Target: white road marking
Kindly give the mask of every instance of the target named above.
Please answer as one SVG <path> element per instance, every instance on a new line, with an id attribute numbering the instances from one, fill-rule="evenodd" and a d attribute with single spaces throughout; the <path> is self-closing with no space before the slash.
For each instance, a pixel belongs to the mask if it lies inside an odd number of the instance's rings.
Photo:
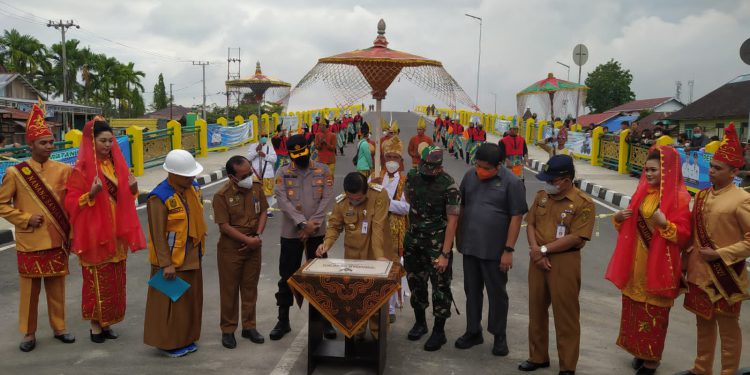
<path id="1" fill-rule="evenodd" d="M 291 345 L 282 356 L 273 370 L 269 375 L 285 375 L 290 373 L 299 358 L 307 345 L 308 328 L 306 324 L 303 329 L 298 333 Z"/>

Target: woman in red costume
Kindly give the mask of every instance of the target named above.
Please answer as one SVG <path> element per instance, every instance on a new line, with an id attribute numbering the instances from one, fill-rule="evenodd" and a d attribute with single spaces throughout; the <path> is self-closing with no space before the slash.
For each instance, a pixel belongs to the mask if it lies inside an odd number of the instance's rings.
<path id="1" fill-rule="evenodd" d="M 90 320 L 91 329 L 90 333 L 91 341 L 101 343 L 108 339 L 115 339 L 119 336 L 110 327 L 124 318 L 126 303 L 126 266 L 127 250 L 135 251 L 147 247 L 135 209 L 134 199 L 138 193 L 137 182 L 129 169 L 110 126 L 102 119 L 98 117 L 85 125 L 76 165 L 68 181 L 65 207 L 69 215 L 73 233 L 72 250 L 79 258 L 83 275 L 82 298 L 82 315 L 85 320 Z"/>
<path id="2" fill-rule="evenodd" d="M 664 346 L 670 309 L 679 293 L 681 276 L 681 249 L 689 243 L 691 231 L 689 204 L 690 196 L 686 189 L 681 171 L 680 155 L 672 146 L 656 146 L 650 151 L 638 186 L 627 209 L 617 212 L 614 216 L 615 226 L 619 232 L 617 244 L 606 272 L 606 278 L 615 284 L 622 292 L 622 311 L 620 331 L 617 344 L 634 356 L 632 367 L 637 370 L 636 374 L 654 374 L 659 364 Z"/>

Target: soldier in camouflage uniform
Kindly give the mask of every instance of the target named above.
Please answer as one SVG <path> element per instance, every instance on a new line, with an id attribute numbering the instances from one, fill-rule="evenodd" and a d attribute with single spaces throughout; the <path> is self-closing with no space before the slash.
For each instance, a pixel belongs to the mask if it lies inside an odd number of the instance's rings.
<path id="1" fill-rule="evenodd" d="M 407 274 L 407 280 L 412 293 L 410 301 L 415 313 L 416 322 L 408 334 L 408 340 L 417 341 L 428 332 L 425 311 L 428 306 L 428 279 L 432 284 L 433 313 L 435 320 L 432 334 L 424 345 L 426 351 L 437 351 L 447 341 L 444 331 L 445 320 L 450 316 L 450 307 L 453 299 L 450 288 L 452 273 L 452 250 L 460 207 L 459 190 L 453 178 L 442 170 L 443 150 L 431 145 L 422 150 L 420 164 L 408 173 L 405 191 L 407 200 L 410 204 L 409 223 L 404 242 L 404 263 Z"/>

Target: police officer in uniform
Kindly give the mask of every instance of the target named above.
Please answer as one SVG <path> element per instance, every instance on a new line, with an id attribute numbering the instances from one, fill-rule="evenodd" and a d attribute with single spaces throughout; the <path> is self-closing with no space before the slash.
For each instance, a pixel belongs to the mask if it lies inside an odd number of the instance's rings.
<path id="1" fill-rule="evenodd" d="M 452 276 L 452 249 L 455 236 L 460 208 L 460 195 L 458 187 L 452 177 L 442 170 L 443 150 L 430 144 L 422 150 L 420 165 L 408 172 L 405 191 L 407 200 L 410 204 L 408 228 L 404 240 L 404 266 L 406 270 L 408 284 L 412 293 L 410 301 L 414 311 L 416 320 L 408 335 L 409 340 L 416 341 L 428 332 L 425 311 L 428 306 L 428 281 L 432 283 L 432 295 L 434 322 L 433 332 L 424 345 L 425 351 L 437 351 L 448 341 L 444 332 L 445 321 L 450 315 L 450 307 L 453 299 L 450 287 Z"/>
<path id="2" fill-rule="evenodd" d="M 595 217 L 595 208 L 592 199 L 573 185 L 575 173 L 573 159 L 567 155 L 552 156 L 536 178 L 545 182 L 544 190 L 538 191 L 526 217 L 531 262 L 528 275 L 529 289 L 529 359 L 518 366 L 520 371 L 533 371 L 539 368 L 549 367 L 548 338 L 548 311 L 551 303 L 556 330 L 560 375 L 575 375 L 580 345 L 580 318 L 579 294 L 581 283 L 581 250 L 591 238 Z"/>
<path id="3" fill-rule="evenodd" d="M 257 289 L 261 267 L 261 236 L 266 226 L 268 204 L 260 182 L 254 182 L 252 166 L 244 156 L 236 155 L 227 160 L 226 168 L 229 179 L 213 197 L 214 220 L 218 225 L 221 234 L 217 246 L 217 260 L 219 279 L 221 315 L 220 326 L 222 333 L 222 346 L 231 349 L 237 347 L 234 333 L 238 324 L 238 293 L 241 300 L 242 336 L 257 344 L 264 343 L 264 337 L 256 330 L 256 311 Z"/>
<path id="4" fill-rule="evenodd" d="M 372 260 L 390 260 L 395 258 L 395 252 L 390 240 L 390 233 L 388 217 L 390 198 L 385 189 L 380 184 L 367 184 L 367 178 L 358 172 L 351 172 L 344 177 L 344 193 L 337 196 L 333 211 L 329 219 L 324 241 L 317 249 L 316 255 L 322 257 L 329 251 L 342 232 L 344 233 L 344 259 Z M 370 318 L 370 326 L 373 336 L 377 337 L 378 327 L 378 314 Z"/>
<path id="5" fill-rule="evenodd" d="M 314 258 L 316 250 L 322 242 L 326 229 L 325 217 L 330 208 L 333 190 L 333 178 L 327 166 L 311 159 L 311 153 L 305 135 L 298 134 L 287 139 L 287 147 L 292 163 L 279 169 L 276 178 L 274 192 L 279 208 L 283 214 L 281 230 L 281 244 L 279 268 L 280 278 L 276 295 L 278 309 L 278 322 L 269 334 L 270 340 L 278 340 L 291 330 L 289 322 L 289 309 L 293 303 L 293 294 L 286 280 L 300 267 L 303 253 L 307 259 Z M 324 336 L 329 339 L 336 339 L 336 332 L 327 320 L 324 329 Z"/>

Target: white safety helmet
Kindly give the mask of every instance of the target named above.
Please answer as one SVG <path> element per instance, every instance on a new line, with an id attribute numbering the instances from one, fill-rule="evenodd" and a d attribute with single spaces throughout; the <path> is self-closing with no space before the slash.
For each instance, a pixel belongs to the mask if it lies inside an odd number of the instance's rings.
<path id="1" fill-rule="evenodd" d="M 195 177 L 203 171 L 202 165 L 196 162 L 192 154 L 185 150 L 177 149 L 169 152 L 166 157 L 165 161 L 163 165 L 163 169 L 168 172 L 173 174 L 188 177 Z"/>

